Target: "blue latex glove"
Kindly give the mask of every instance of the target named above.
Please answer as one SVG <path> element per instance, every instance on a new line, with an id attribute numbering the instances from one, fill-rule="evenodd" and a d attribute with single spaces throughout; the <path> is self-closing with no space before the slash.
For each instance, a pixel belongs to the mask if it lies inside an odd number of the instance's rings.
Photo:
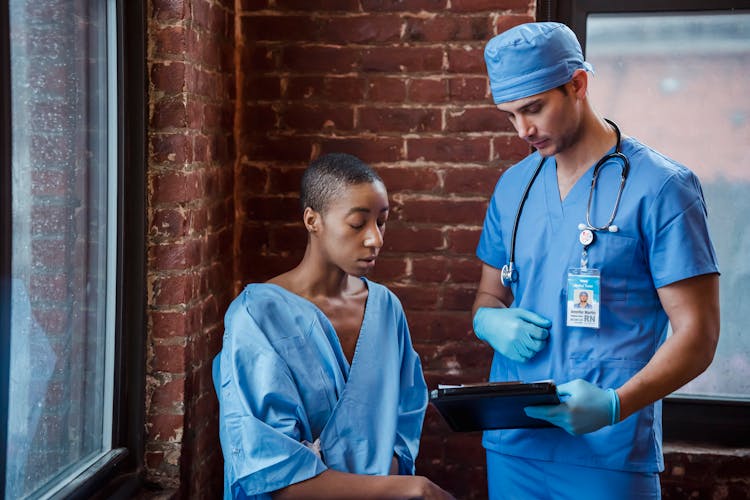
<path id="1" fill-rule="evenodd" d="M 525 413 L 531 417 L 546 420 L 573 435 L 578 435 L 592 432 L 609 425 L 613 425 L 619 421 L 620 413 L 620 404 L 618 395 L 614 389 L 602 389 L 587 381 L 578 379 L 558 386 L 558 393 L 563 403 L 556 405 L 529 406 L 524 409 Z"/>
<path id="2" fill-rule="evenodd" d="M 473 320 L 474 331 L 478 338 L 487 342 L 496 351 L 510 359 L 519 362 L 525 362 L 532 358 L 538 352 L 545 347 L 551 325 L 551 321 L 533 312 L 518 308 L 497 308 L 483 307 L 478 309 Z"/>

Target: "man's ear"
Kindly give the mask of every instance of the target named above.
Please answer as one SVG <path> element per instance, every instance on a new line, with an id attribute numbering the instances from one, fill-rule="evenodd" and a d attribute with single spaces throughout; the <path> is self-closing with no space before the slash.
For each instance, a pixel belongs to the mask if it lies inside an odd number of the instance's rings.
<path id="1" fill-rule="evenodd" d="M 588 84 L 588 74 L 585 69 L 580 69 L 575 70 L 571 79 L 571 83 L 573 92 L 578 96 L 576 97 L 582 98 L 586 96 Z"/>
<path id="2" fill-rule="evenodd" d="M 306 207 L 303 214 L 303 221 L 308 233 L 316 233 L 319 229 L 321 216 L 320 213 L 314 210 L 310 207 Z"/>

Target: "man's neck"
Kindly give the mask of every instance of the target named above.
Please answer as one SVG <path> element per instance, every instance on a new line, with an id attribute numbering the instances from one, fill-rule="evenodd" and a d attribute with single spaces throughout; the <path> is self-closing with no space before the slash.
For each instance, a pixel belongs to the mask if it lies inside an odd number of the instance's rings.
<path id="1" fill-rule="evenodd" d="M 588 118 L 582 124 L 580 136 L 575 144 L 556 155 L 558 184 L 561 200 L 565 198 L 570 190 L 585 172 L 610 150 L 616 144 L 616 133 L 610 124 L 601 118 L 591 113 Z"/>

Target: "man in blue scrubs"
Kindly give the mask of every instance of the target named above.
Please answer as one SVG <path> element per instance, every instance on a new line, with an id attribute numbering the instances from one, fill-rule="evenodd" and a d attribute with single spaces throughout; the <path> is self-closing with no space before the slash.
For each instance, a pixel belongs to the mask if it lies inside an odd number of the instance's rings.
<path id="1" fill-rule="evenodd" d="M 561 405 L 527 408 L 527 414 L 553 423 L 551 428 L 486 431 L 482 442 L 487 452 L 489 491 L 491 499 L 546 498 L 639 499 L 660 497 L 659 472 L 663 470 L 661 414 L 661 399 L 703 372 L 712 361 L 719 335 L 718 266 L 707 228 L 706 209 L 699 181 L 690 170 L 626 135 L 596 113 L 587 97 L 591 66 L 585 62 L 577 38 L 566 26 L 556 23 L 529 23 L 509 30 L 489 41 L 484 51 L 493 98 L 501 116 L 505 116 L 535 151 L 503 174 L 490 201 L 477 253 L 484 265 L 473 309 L 475 334 L 495 349 L 490 377 L 492 381 L 553 379 L 558 385 Z M 594 308 L 575 308 L 582 289 Z M 595 168 L 600 159 L 617 151 L 625 156 L 614 155 Z M 590 198 L 595 169 L 598 175 Z M 513 263 L 504 276 L 501 268 Z M 666 338 L 669 323 L 673 334 Z"/>

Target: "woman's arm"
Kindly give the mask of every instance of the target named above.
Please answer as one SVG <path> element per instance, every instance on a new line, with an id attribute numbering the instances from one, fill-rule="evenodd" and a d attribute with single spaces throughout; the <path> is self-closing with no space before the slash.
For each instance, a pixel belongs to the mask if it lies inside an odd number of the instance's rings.
<path id="1" fill-rule="evenodd" d="M 324 500 L 349 499 L 354 498 L 363 499 L 386 499 L 401 500 L 414 499 L 437 500 L 453 500 L 453 496 L 423 476 L 376 476 L 346 473 L 329 469 L 324 472 L 310 479 L 286 487 L 273 493 L 274 500 L 300 499 L 313 500 L 319 499 Z"/>

